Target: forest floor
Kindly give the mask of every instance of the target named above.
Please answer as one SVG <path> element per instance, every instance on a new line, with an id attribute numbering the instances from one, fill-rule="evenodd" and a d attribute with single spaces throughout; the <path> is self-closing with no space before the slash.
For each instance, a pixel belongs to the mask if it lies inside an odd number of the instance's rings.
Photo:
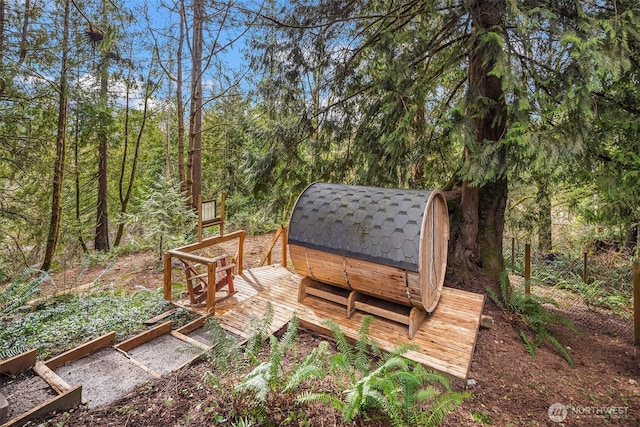
<path id="1" fill-rule="evenodd" d="M 553 291 L 553 297 L 558 303 L 557 310 L 571 319 L 580 331 L 578 335 L 563 327 L 556 329 L 557 335 L 568 348 L 576 366 L 572 368 L 552 346 L 545 342 L 533 357 L 528 353 L 519 334 L 519 323 L 510 313 L 502 311 L 487 297 L 484 313 L 493 317 L 495 324 L 489 329 L 482 328 L 479 332 L 468 380 L 452 379 L 453 389 L 470 391 L 473 396 L 445 419 L 444 426 L 491 425 L 497 426 L 524 425 L 582 425 L 586 426 L 609 425 L 632 426 L 640 422 L 640 357 L 633 343 L 633 320 L 610 312 L 589 307 L 571 293 Z M 125 426 L 232 425 L 222 420 L 213 421 L 204 408 L 224 408 L 230 404 L 230 396 L 217 394 L 202 381 L 210 367 L 206 362 L 193 364 L 153 382 L 109 405 L 90 409 L 82 408 L 51 417 L 43 425 L 88 426 Z M 142 287 L 154 289 L 162 286 L 162 271 L 152 253 L 137 253 L 119 257 L 112 266 L 93 266 L 84 270 L 71 269 L 53 276 L 60 289 L 76 287 L 100 277 L 100 283 L 116 285 L 135 290 Z M 270 401 L 269 405 L 283 417 L 272 425 L 299 425 L 326 426 L 345 425 L 336 411 L 328 410 L 326 405 L 308 408 L 304 419 L 294 420 L 286 417 L 297 404 L 288 395 L 278 394 L 280 401 Z M 245 244 L 245 268 L 256 267 L 272 235 L 247 237 Z M 300 330 L 299 335 L 301 354 L 316 346 L 323 338 L 309 331 Z M 486 283 L 467 284 L 467 291 L 485 292 Z M 349 424 L 375 426 L 385 424 L 370 420 Z M 550 293 L 544 287 L 533 292 Z"/>

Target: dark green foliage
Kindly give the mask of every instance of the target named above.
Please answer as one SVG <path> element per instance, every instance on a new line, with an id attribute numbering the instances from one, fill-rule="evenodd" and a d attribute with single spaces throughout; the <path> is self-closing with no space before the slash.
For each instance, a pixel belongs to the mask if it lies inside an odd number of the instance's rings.
<path id="1" fill-rule="evenodd" d="M 382 411 L 387 415 L 394 426 L 437 426 L 447 414 L 459 406 L 463 400 L 472 396 L 468 393 L 453 392 L 446 377 L 438 372 L 426 370 L 421 364 L 410 361 L 401 356 L 412 347 L 407 345 L 394 348 L 391 353 L 383 353 L 375 346 L 375 353 L 371 352 L 369 331 L 369 327 L 374 318 L 368 315 L 362 321 L 358 341 L 352 346 L 337 324 L 328 320 L 326 324 L 332 331 L 339 353 L 331 357 L 330 369 L 338 379 L 347 377 L 351 380 L 345 383 L 342 398 L 326 393 L 318 393 L 304 392 L 298 398 L 299 403 L 316 401 L 329 404 L 340 410 L 346 423 L 371 412 Z"/>
<path id="2" fill-rule="evenodd" d="M 268 360 L 261 363 L 257 366 L 243 378 L 242 382 L 235 387 L 236 392 L 248 392 L 255 396 L 258 401 L 262 403 L 265 402 L 268 392 L 278 390 L 285 387 L 287 383 L 285 379 L 286 373 L 283 366 L 283 360 L 287 352 L 291 351 L 295 347 L 298 330 L 298 320 L 296 316 L 288 324 L 286 333 L 279 339 L 272 335 L 269 336 L 269 342 L 270 350 Z M 295 383 L 293 382 L 289 384 L 289 389 L 293 388 Z M 310 366 L 307 362 L 306 366 Z"/>
<path id="3" fill-rule="evenodd" d="M 217 317 L 212 317 L 207 320 L 205 327 L 212 344 L 211 349 L 206 352 L 204 356 L 209 365 L 215 368 L 217 374 L 226 374 L 232 371 L 237 365 L 238 360 L 241 360 L 242 354 L 241 347 L 236 339 L 227 333 L 222 327 Z M 215 378 L 212 374 L 206 377 L 210 379 Z"/>
<path id="4" fill-rule="evenodd" d="M 28 311 L 17 313 L 13 317 L 0 321 L 0 353 L 15 348 L 37 348 L 40 357 L 44 358 L 74 347 L 81 343 L 112 331 L 116 332 L 118 340 L 143 329 L 143 321 L 166 310 L 167 304 L 163 297 L 162 291 L 143 291 L 130 295 L 119 291 L 104 290 L 79 296 L 69 294 L 51 298 Z"/>
<path id="5" fill-rule="evenodd" d="M 45 272 L 33 269 L 26 269 L 17 277 L 0 290 L 0 320 L 14 313 L 19 309 L 27 304 L 31 300 L 40 294 L 40 284 L 45 281 L 50 280 L 50 276 Z"/>
<path id="6" fill-rule="evenodd" d="M 266 311 L 261 319 L 256 318 L 255 316 L 250 316 L 249 336 L 245 345 L 245 357 L 255 365 L 258 361 L 259 353 L 262 347 L 271 335 L 270 330 L 274 317 L 273 305 L 268 303 Z"/>
<path id="7" fill-rule="evenodd" d="M 576 326 L 566 316 L 556 313 L 549 309 L 545 308 L 543 304 L 552 305 L 557 305 L 554 300 L 524 293 L 512 288 L 510 284 L 507 272 L 504 271 L 500 285 L 501 294 L 499 298 L 491 288 L 486 291 L 498 305 L 518 315 L 520 320 L 529 330 L 519 330 L 519 333 L 525 344 L 527 351 L 533 356 L 538 348 L 545 342 L 555 348 L 565 359 L 571 367 L 575 367 L 574 362 L 564 344 L 560 341 L 551 328 L 555 325 L 565 326 L 575 333 L 579 332 Z M 529 334 L 533 335 L 532 339 Z"/>
<path id="8" fill-rule="evenodd" d="M 180 192 L 178 181 L 172 180 L 167 180 L 160 175 L 152 184 L 148 190 L 141 198 L 139 210 L 126 216 L 129 222 L 137 224 L 141 227 L 141 232 L 138 238 L 147 242 L 156 249 L 157 259 L 162 260 L 162 255 L 167 249 L 185 244 L 192 240 L 197 222 L 195 213 L 187 206 L 185 195 Z"/>

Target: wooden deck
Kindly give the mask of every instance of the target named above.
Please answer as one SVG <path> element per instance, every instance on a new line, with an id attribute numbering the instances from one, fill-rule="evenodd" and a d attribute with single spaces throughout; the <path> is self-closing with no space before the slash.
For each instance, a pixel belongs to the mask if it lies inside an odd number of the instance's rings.
<path id="1" fill-rule="evenodd" d="M 216 304 L 216 314 L 224 328 L 246 339 L 250 324 L 250 315 L 260 320 L 270 302 L 274 310 L 273 333 L 290 321 L 295 311 L 302 326 L 328 333 L 322 322 L 328 318 L 338 323 L 347 336 L 356 340 L 364 313 L 356 312 L 350 319 L 346 318 L 345 307 L 313 296 L 306 296 L 302 302 L 298 302 L 298 288 L 302 277 L 284 267 L 272 265 L 249 270 L 234 278 L 236 294 Z M 408 358 L 445 373 L 461 378 L 467 378 L 472 358 L 484 302 L 484 295 L 444 287 L 437 308 L 422 324 L 413 340 L 408 339 L 406 325 L 378 318 L 370 326 L 370 337 L 378 342 L 383 349 L 389 350 L 399 344 L 410 342 L 418 346 L 419 350 L 406 353 Z"/>

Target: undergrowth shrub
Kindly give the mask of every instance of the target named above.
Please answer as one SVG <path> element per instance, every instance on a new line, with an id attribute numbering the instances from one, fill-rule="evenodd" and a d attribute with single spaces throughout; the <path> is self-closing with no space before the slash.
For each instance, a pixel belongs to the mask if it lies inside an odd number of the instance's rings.
<path id="1" fill-rule="evenodd" d="M 162 261 L 162 255 L 167 248 L 181 246 L 194 240 L 197 216 L 187 203 L 186 195 L 180 192 L 179 183 L 175 180 L 168 180 L 163 177 L 159 177 L 141 198 L 139 211 L 126 216 L 127 221 L 140 226 L 140 232 L 136 235 L 132 234 L 131 239 L 137 239 L 139 245 L 144 246 L 146 242 L 155 248 L 158 260 Z"/>
<path id="2" fill-rule="evenodd" d="M 119 339 L 144 329 L 143 321 L 168 309 L 169 305 L 164 299 L 162 290 L 138 292 L 134 294 L 128 294 L 121 290 L 102 290 L 94 293 L 82 295 L 67 294 L 51 298 L 28 310 L 20 311 L 0 321 L 0 354 L 15 348 L 26 349 L 37 348 L 39 357 L 45 358 L 74 347 L 81 343 L 112 331 L 116 332 Z"/>
<path id="3" fill-rule="evenodd" d="M 299 402 L 322 402 L 333 406 L 340 411 L 345 422 L 349 423 L 372 412 L 380 411 L 387 415 L 393 426 L 434 426 L 440 424 L 445 417 L 466 399 L 471 397 L 470 392 L 453 392 L 447 379 L 443 374 L 425 369 L 423 365 L 406 359 L 402 356 L 415 347 L 411 345 L 398 345 L 390 352 L 383 352 L 375 342 L 370 339 L 369 328 L 374 318 L 366 315 L 361 324 L 358 341 L 352 345 L 337 324 L 331 320 L 325 322 L 332 332 L 340 353 L 330 357 L 330 371 L 338 378 L 347 379 L 342 392 L 338 394 L 305 392 L 298 397 Z"/>
<path id="4" fill-rule="evenodd" d="M 298 357 L 298 320 L 295 316 L 287 326 L 286 331 L 279 339 L 268 333 L 273 319 L 273 308 L 269 305 L 266 313 L 260 320 L 252 318 L 250 332 L 245 345 L 241 346 L 225 332 L 216 320 L 207 323 L 213 346 L 206 356 L 212 370 L 205 374 L 205 382 L 226 397 L 223 403 L 214 400 L 204 411 L 214 421 L 226 420 L 233 425 L 277 425 L 272 417 L 280 408 L 271 408 L 270 403 L 276 398 L 287 403 L 288 416 L 278 422 L 309 423 L 306 406 L 311 403 L 331 406 L 337 409 L 347 424 L 359 418 L 364 422 L 371 417 L 387 419 L 395 426 L 436 426 L 453 410 L 471 395 L 466 392 L 454 392 L 444 375 L 424 368 L 421 364 L 408 360 L 402 356 L 414 346 L 401 344 L 389 352 L 382 351 L 375 341 L 370 339 L 369 328 L 374 318 L 370 315 L 363 318 L 358 339 L 353 345 L 335 322 L 326 321 L 326 326 L 332 331 L 337 351 L 329 351 L 329 341 L 323 341 L 303 357 Z M 268 351 L 264 348 L 268 342 Z"/>
<path id="5" fill-rule="evenodd" d="M 510 286 L 508 274 L 505 270 L 501 276 L 500 289 L 501 293 L 499 297 L 491 288 L 487 288 L 487 293 L 497 305 L 516 314 L 526 329 L 520 328 L 519 333 L 524 342 L 526 350 L 534 357 L 537 350 L 545 341 L 559 352 L 572 368 L 576 366 L 566 347 L 551 329 L 552 325 L 562 325 L 567 327 L 575 333 L 579 333 L 577 327 L 565 316 L 551 311 L 544 307 L 543 304 L 557 305 L 554 299 L 527 294 Z"/>
<path id="6" fill-rule="evenodd" d="M 580 297 L 587 306 L 611 310 L 618 314 L 628 317 L 632 315 L 633 302 L 632 297 L 632 261 L 631 254 L 627 252 L 606 251 L 599 253 L 589 253 L 587 265 L 587 281 L 584 280 L 584 267 L 582 251 L 558 251 L 550 255 L 532 254 L 531 265 L 532 283 L 555 287 L 566 290 Z M 524 254 L 517 254 L 513 271 L 523 276 L 524 268 Z M 511 252 L 505 254 L 505 259 L 511 261 Z"/>

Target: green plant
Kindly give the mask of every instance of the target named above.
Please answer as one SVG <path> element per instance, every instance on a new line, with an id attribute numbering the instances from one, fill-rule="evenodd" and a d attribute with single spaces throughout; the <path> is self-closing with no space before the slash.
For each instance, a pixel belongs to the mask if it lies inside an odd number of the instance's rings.
<path id="1" fill-rule="evenodd" d="M 19 309 L 24 306 L 32 299 L 40 294 L 40 285 L 47 280 L 52 280 L 47 272 L 42 271 L 30 268 L 24 270 L 21 274 L 2 289 L 0 291 L 0 320 L 13 314 Z"/>
<path id="2" fill-rule="evenodd" d="M 504 271 L 501 278 L 500 287 L 501 294 L 499 298 L 491 288 L 486 290 L 495 303 L 518 315 L 523 324 L 527 327 L 528 331 L 520 329 L 519 334 L 523 340 L 526 349 L 532 356 L 536 355 L 536 350 L 546 341 L 562 355 L 571 367 L 575 367 L 574 362 L 565 346 L 554 333 L 551 328 L 552 325 L 564 325 L 575 333 L 579 333 L 577 327 L 565 316 L 546 309 L 542 304 L 558 305 L 553 299 L 541 297 L 521 292 L 512 288 L 509 281 L 508 273 Z"/>
<path id="3" fill-rule="evenodd" d="M 228 334 L 223 328 L 217 317 L 212 317 L 207 320 L 205 327 L 212 345 L 210 349 L 204 354 L 204 358 L 215 371 L 219 374 L 227 373 L 236 366 L 237 362 L 241 359 L 242 352 L 238 341 Z M 210 384 L 217 381 L 217 376 L 209 372 L 204 377 Z"/>
<path id="4" fill-rule="evenodd" d="M 332 368 L 346 374 L 351 380 L 343 392 L 343 399 L 328 393 L 318 393 L 306 392 L 297 397 L 299 402 L 319 401 L 333 406 L 341 411 L 345 422 L 350 422 L 372 410 L 385 412 L 394 426 L 428 426 L 437 425 L 466 398 L 470 397 L 470 393 L 460 393 L 452 391 L 447 379 L 440 373 L 426 370 L 423 366 L 402 357 L 412 346 L 407 345 L 396 347 L 391 353 L 383 353 L 375 343 L 371 342 L 368 330 L 374 317 L 366 316 L 362 321 L 358 340 L 353 347 L 336 323 L 330 321 L 326 322 L 334 336 L 340 353 L 331 359 Z M 375 358 L 379 360 L 376 368 L 371 371 Z M 443 394 L 441 388 L 446 389 Z"/>
<path id="5" fill-rule="evenodd" d="M 296 342 L 298 327 L 298 318 L 295 316 L 289 323 L 286 332 L 279 341 L 274 335 L 269 335 L 270 350 L 269 359 L 261 363 L 245 376 L 240 384 L 235 387 L 235 391 L 240 392 L 248 392 L 253 393 L 259 402 L 264 402 L 269 391 L 281 388 L 285 382 L 285 372 L 282 365 L 285 354 L 292 349 Z"/>
<path id="6" fill-rule="evenodd" d="M 249 333 L 245 347 L 244 356 L 254 364 L 258 362 L 258 355 L 260 350 L 270 335 L 270 329 L 273 322 L 274 312 L 272 304 L 269 302 L 266 310 L 261 320 L 252 315 L 250 317 Z"/>
<path id="7" fill-rule="evenodd" d="M 487 425 L 491 425 L 491 423 L 489 415 L 484 412 L 475 410 L 474 410 L 470 412 L 473 420 L 478 423 Z"/>
<path id="8" fill-rule="evenodd" d="M 133 214 L 127 215 L 127 220 L 132 223 L 139 223 L 143 229 L 142 235 L 154 244 L 159 261 L 166 248 L 187 243 L 192 239 L 197 216 L 189 206 L 185 195 L 181 193 L 178 182 L 174 180 L 168 180 L 164 177 L 160 177 L 153 182 L 151 187 L 142 198 L 139 211 Z"/>
<path id="9" fill-rule="evenodd" d="M 141 291 L 134 294 L 128 294 L 119 289 L 107 290 L 81 295 L 67 294 L 52 298 L 25 312 L 17 312 L 12 318 L 3 320 L 0 330 L 0 353 L 16 347 L 27 348 L 37 348 L 41 357 L 51 356 L 75 346 L 80 343 L 112 331 L 120 338 L 144 329 L 143 320 L 167 310 L 168 303 L 164 300 L 162 290 L 150 291 Z"/>

